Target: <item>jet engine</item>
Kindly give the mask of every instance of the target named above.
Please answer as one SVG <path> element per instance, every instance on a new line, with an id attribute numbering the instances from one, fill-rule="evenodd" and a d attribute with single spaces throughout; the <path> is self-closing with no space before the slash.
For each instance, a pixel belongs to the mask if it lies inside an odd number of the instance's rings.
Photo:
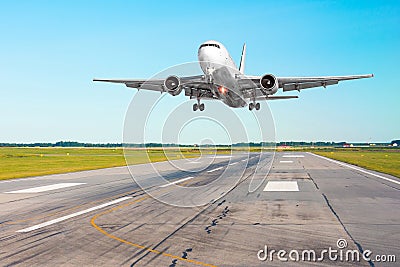
<path id="1" fill-rule="evenodd" d="M 276 93 L 278 89 L 279 85 L 278 86 L 278 81 L 274 75 L 270 74 L 265 74 L 265 75 L 261 77 L 260 81 L 261 89 L 265 94 L 267 94 L 271 95 Z"/>
<path id="2" fill-rule="evenodd" d="M 180 80 L 177 76 L 170 76 L 166 78 L 164 82 L 164 86 L 171 95 L 176 96 L 180 94 L 182 90 L 182 88 Z"/>

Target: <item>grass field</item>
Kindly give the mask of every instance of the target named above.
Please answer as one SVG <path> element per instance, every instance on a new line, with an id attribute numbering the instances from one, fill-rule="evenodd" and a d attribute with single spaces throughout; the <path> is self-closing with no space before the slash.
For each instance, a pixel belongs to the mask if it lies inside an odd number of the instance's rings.
<path id="1" fill-rule="evenodd" d="M 120 166 L 126 165 L 123 149 L 101 148 L 44 148 L 2 147 L 0 150 L 0 180 L 69 172 Z M 325 149 L 303 149 L 300 151 L 310 151 L 317 154 L 366 168 L 400 177 L 400 149 L 339 149 L 327 148 Z M 128 164 L 136 164 L 163 161 L 167 159 L 178 159 L 184 157 L 197 157 L 201 155 L 198 149 L 186 148 L 180 149 L 170 149 L 166 150 L 167 155 L 160 149 L 131 149 L 127 154 Z M 218 149 L 218 154 L 226 154 L 232 152 L 227 148 L 223 149 Z M 260 149 L 250 149 L 251 152 L 258 152 Z M 235 149 L 240 152 L 249 148 Z M 205 153 L 212 153 L 212 151 L 204 150 Z"/>
<path id="2" fill-rule="evenodd" d="M 0 180 L 33 176 L 61 173 L 120 166 L 126 165 L 123 151 L 121 148 L 117 149 L 85 148 L 0 148 Z M 129 164 L 136 164 L 152 162 L 163 161 L 167 159 L 178 159 L 182 157 L 196 157 L 200 155 L 198 150 L 194 150 L 190 149 L 182 149 L 180 154 L 179 149 L 168 150 L 167 157 L 161 149 L 141 150 L 129 150 L 128 157 Z"/>
<path id="3" fill-rule="evenodd" d="M 348 149 L 344 150 L 337 149 L 339 150 L 325 151 L 312 151 L 313 153 L 330 158 L 355 165 L 369 169 L 393 175 L 400 178 L 400 151 L 396 149 L 370 150 L 362 149 L 356 150 L 358 149 L 350 150 Z"/>

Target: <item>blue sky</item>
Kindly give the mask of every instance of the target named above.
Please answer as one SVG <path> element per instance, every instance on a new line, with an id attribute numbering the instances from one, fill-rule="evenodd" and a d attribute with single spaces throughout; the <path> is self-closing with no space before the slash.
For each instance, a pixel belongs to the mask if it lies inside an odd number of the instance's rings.
<path id="1" fill-rule="evenodd" d="M 246 73 L 254 75 L 272 73 L 279 76 L 340 75 L 374 73 L 376 78 L 348 82 L 322 89 L 305 90 L 299 93 L 300 99 L 269 103 L 275 122 L 277 140 L 342 141 L 380 142 L 400 138 L 399 115 L 399 88 L 398 83 L 400 55 L 400 1 L 242 1 L 205 1 L 189 3 L 180 1 L 0 1 L 0 98 L 0 142 L 52 142 L 62 140 L 73 140 L 85 142 L 121 142 L 125 115 L 129 104 L 136 91 L 120 85 L 92 83 L 92 77 L 133 78 L 147 78 L 173 65 L 197 60 L 197 49 L 200 43 L 210 39 L 220 40 L 238 62 L 243 42 L 247 43 Z"/>

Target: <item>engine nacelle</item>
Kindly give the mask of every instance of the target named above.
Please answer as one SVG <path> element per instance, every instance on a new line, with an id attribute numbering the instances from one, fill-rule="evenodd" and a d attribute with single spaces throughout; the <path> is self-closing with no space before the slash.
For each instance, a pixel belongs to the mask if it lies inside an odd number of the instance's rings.
<path id="1" fill-rule="evenodd" d="M 260 78 L 260 82 L 261 88 L 266 94 L 274 94 L 277 92 L 279 85 L 278 86 L 278 81 L 274 75 L 270 74 L 266 74 Z"/>
<path id="2" fill-rule="evenodd" d="M 164 86 L 171 95 L 176 96 L 180 94 L 182 90 L 182 88 L 180 80 L 177 76 L 172 76 L 174 75 L 167 77 L 164 82 Z"/>

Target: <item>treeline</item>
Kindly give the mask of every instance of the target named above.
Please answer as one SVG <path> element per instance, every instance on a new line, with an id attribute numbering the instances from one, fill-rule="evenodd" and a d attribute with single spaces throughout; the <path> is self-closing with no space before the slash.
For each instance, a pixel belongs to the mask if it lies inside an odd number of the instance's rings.
<path id="1" fill-rule="evenodd" d="M 135 144 L 109 143 L 86 143 L 71 141 L 60 141 L 55 143 L 0 143 L 0 147 L 95 147 L 105 148 L 114 147 L 130 147 L 134 148 L 155 147 L 200 147 L 198 146 L 205 147 L 268 147 L 279 146 L 302 147 L 342 147 L 350 143 L 345 142 L 304 142 L 300 141 L 278 142 L 264 142 L 258 143 L 254 142 L 246 143 L 238 143 L 230 145 L 204 145 L 190 144 L 192 145 L 184 144 L 165 144 L 157 143 Z M 400 145 L 400 140 L 394 140 L 387 143 L 376 143 L 373 145 L 380 146 L 387 146 L 392 145 L 396 143 Z M 352 145 L 357 146 L 369 146 L 369 143 L 352 143 Z"/>

